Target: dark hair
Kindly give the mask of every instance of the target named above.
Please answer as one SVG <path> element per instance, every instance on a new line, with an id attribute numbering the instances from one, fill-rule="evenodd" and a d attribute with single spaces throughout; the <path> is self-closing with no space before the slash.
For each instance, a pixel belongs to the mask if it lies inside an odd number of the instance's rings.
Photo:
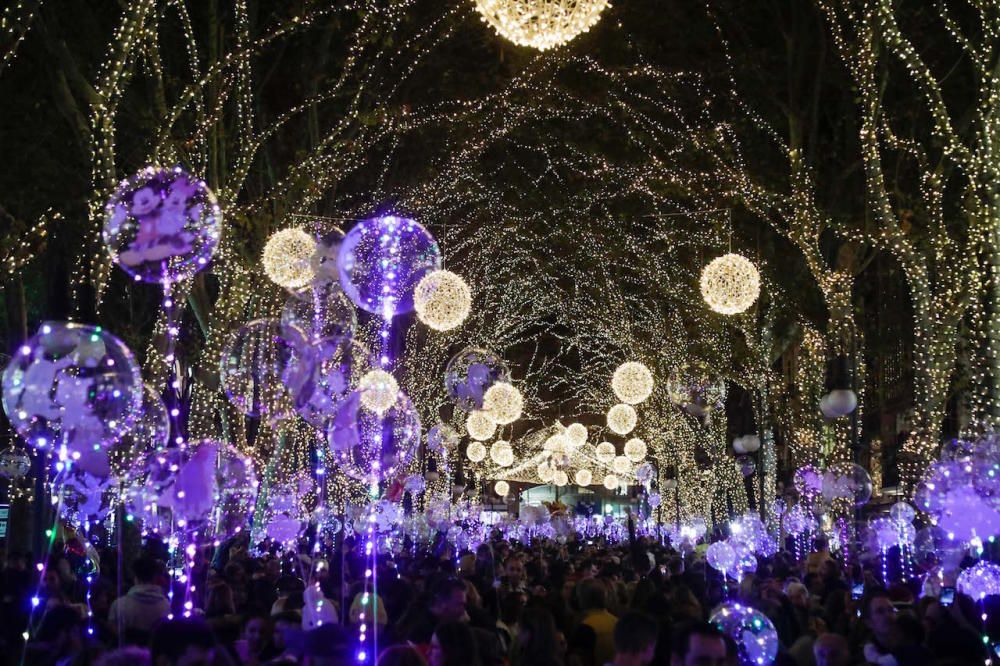
<path id="1" fill-rule="evenodd" d="M 544 665 L 554 665 L 558 663 L 558 642 L 556 626 L 552 614 L 544 608 L 530 607 L 524 610 L 519 618 L 518 627 L 517 658 L 515 662 L 519 664 Z"/>
<path id="2" fill-rule="evenodd" d="M 427 666 L 427 662 L 419 650 L 409 645 L 394 645 L 387 648 L 379 655 L 376 666 Z"/>
<path id="3" fill-rule="evenodd" d="M 607 602 L 607 591 L 605 585 L 600 581 L 592 579 L 583 580 L 578 586 L 577 591 L 578 600 L 582 610 L 601 609 L 606 608 Z"/>
<path id="4" fill-rule="evenodd" d="M 139 583 L 146 584 L 152 583 L 155 579 L 162 571 L 162 567 L 158 560 L 146 556 L 135 559 L 132 568 L 134 577 Z"/>
<path id="5" fill-rule="evenodd" d="M 336 659 L 347 659 L 351 650 L 350 641 L 344 628 L 336 624 L 324 624 L 309 631 L 305 634 L 304 647 L 304 652 L 306 656 Z"/>
<path id="6" fill-rule="evenodd" d="M 464 591 L 467 589 L 464 581 L 454 577 L 445 577 L 436 582 L 431 590 L 430 600 L 432 604 L 436 602 L 444 600 L 451 596 L 454 592 L 459 590 Z"/>
<path id="7" fill-rule="evenodd" d="M 302 617 L 300 612 L 296 610 L 286 610 L 271 616 L 271 620 L 275 625 L 279 622 L 285 622 L 295 624 L 301 624 L 302 620 Z"/>
<path id="8" fill-rule="evenodd" d="M 62 632 L 73 629 L 82 625 L 82 619 L 79 612 L 75 608 L 65 605 L 57 605 L 46 611 L 43 616 L 36 637 L 38 641 L 49 642 L 55 641 Z"/>
<path id="9" fill-rule="evenodd" d="M 187 650 L 190 645 L 210 650 L 215 644 L 215 639 L 210 629 L 203 621 L 192 619 L 175 619 L 160 623 L 154 630 L 150 641 L 151 661 L 155 664 L 161 655 L 171 663 L 175 663 Z"/>
<path id="10" fill-rule="evenodd" d="M 721 631 L 715 626 L 706 622 L 699 622 L 686 625 L 680 628 L 674 635 L 672 643 L 672 653 L 683 661 L 686 657 L 690 648 L 690 641 L 692 636 L 700 636 L 710 638 L 715 638 L 721 640 L 726 646 L 727 656 L 730 652 L 730 647 Z"/>
<path id="11" fill-rule="evenodd" d="M 480 666 L 480 661 L 477 643 L 472 629 L 466 624 L 459 622 L 449 622 L 438 625 L 434 632 L 443 654 L 442 663 L 446 666 Z"/>
<path id="12" fill-rule="evenodd" d="M 614 629 L 614 644 L 616 652 L 624 654 L 637 654 L 643 651 L 656 642 L 659 630 L 658 624 L 654 619 L 643 613 L 632 611 L 623 615 L 616 623 Z"/>
<path id="13" fill-rule="evenodd" d="M 891 602 L 891 598 L 886 590 L 882 588 L 874 588 L 867 591 L 865 594 L 861 604 L 861 619 L 866 622 L 871 616 L 871 605 L 874 600 L 879 598 L 883 598 Z"/>

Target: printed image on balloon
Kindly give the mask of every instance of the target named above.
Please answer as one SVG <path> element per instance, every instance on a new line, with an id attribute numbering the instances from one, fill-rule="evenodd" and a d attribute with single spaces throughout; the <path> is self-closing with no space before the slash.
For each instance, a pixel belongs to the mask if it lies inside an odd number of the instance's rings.
<path id="1" fill-rule="evenodd" d="M 393 404 L 383 411 L 377 411 L 364 407 L 362 391 L 357 389 L 342 401 L 327 431 L 327 439 L 332 458 L 343 473 L 352 478 L 369 482 L 375 479 L 391 478 L 404 469 L 419 447 L 421 436 L 421 426 L 418 413 L 408 397 L 402 390 L 397 390 Z"/>
<path id="2" fill-rule="evenodd" d="M 292 355 L 283 375 L 283 382 L 291 394 L 295 411 L 308 423 L 318 428 L 324 428 L 335 415 L 339 404 L 351 391 L 356 389 L 372 367 L 370 353 L 360 343 L 349 337 L 323 338 L 304 346 Z M 296 339 L 292 335 L 287 339 Z"/>
<path id="3" fill-rule="evenodd" d="M 506 363 L 497 355 L 487 350 L 469 347 L 461 351 L 451 358 L 446 367 L 444 377 L 445 388 L 452 401 L 461 409 L 468 411 L 482 409 L 486 392 L 497 382 L 510 383 L 510 371 Z"/>

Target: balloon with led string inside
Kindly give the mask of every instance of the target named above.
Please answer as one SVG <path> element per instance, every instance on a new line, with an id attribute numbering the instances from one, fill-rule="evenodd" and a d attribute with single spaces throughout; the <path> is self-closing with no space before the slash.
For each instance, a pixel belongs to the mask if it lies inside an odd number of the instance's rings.
<path id="1" fill-rule="evenodd" d="M 88 532 L 96 525 L 106 520 L 115 507 L 116 501 L 117 482 L 109 477 L 98 477 L 78 469 L 71 469 L 58 475 L 55 480 L 54 485 L 61 517 L 71 524 Z"/>
<path id="2" fill-rule="evenodd" d="M 75 463 L 84 470 L 96 475 L 111 474 L 127 486 L 133 478 L 144 473 L 143 463 L 151 452 L 167 448 L 169 437 L 169 417 L 165 405 L 157 392 L 146 383 L 143 387 L 143 396 L 141 410 L 136 414 L 133 427 L 122 439 L 109 447 L 103 460 L 95 456 L 83 456 Z"/>
<path id="3" fill-rule="evenodd" d="M 284 374 L 284 382 L 291 394 L 295 411 L 308 423 L 318 428 L 324 428 L 334 416 L 341 401 L 353 390 L 357 388 L 360 380 L 371 368 L 370 354 L 366 348 L 351 337 L 330 337 L 308 343 L 291 356 Z M 298 336 L 292 335 L 286 339 L 294 339 Z"/>
<path id="4" fill-rule="evenodd" d="M 720 572 L 723 573 L 733 570 L 737 562 L 737 556 L 733 548 L 729 543 L 722 541 L 718 541 L 709 545 L 706 551 L 706 560 L 711 567 Z"/>
<path id="5" fill-rule="evenodd" d="M 441 255 L 436 241 L 424 227 L 412 219 L 388 215 L 360 221 L 348 231 L 338 250 L 338 263 L 341 286 L 349 298 L 360 308 L 388 319 L 396 315 L 412 312 L 414 308 L 413 297 L 416 286 L 426 274 L 441 268 Z"/>
<path id="6" fill-rule="evenodd" d="M 406 394 L 398 388 L 392 389 L 395 395 L 381 395 L 378 400 L 365 400 L 367 391 L 382 391 L 386 389 L 374 388 L 353 391 L 341 403 L 327 430 L 328 443 L 333 459 L 344 473 L 354 479 L 368 481 L 393 477 L 409 463 L 419 446 L 421 438 L 421 426 L 418 412 Z"/>
<path id="7" fill-rule="evenodd" d="M 78 457 L 83 450 L 104 448 L 117 441 L 131 429 L 142 400 L 142 382 L 139 369 L 130 350 L 117 338 L 101 328 L 77 323 L 47 322 L 21 346 L 9 363 L 3 375 L 3 406 L 13 427 L 28 444 L 38 449 L 59 450 L 65 444 L 67 456 Z"/>
<path id="8" fill-rule="evenodd" d="M 819 470 L 811 464 L 807 464 L 797 468 L 793 476 L 793 486 L 800 495 L 806 498 L 815 498 L 822 492 L 823 477 Z"/>
<path id="9" fill-rule="evenodd" d="M 867 471 L 862 467 L 854 463 L 844 462 L 831 465 L 823 475 L 822 484 L 822 494 L 827 501 L 844 500 L 855 506 L 862 506 L 870 500 L 873 488 L 871 478 Z"/>
<path id="10" fill-rule="evenodd" d="M 103 239 L 114 263 L 138 281 L 163 284 L 175 283 L 190 277 L 208 266 L 220 239 L 222 213 L 214 194 L 203 181 L 192 176 L 179 167 L 168 169 L 150 166 L 120 184 L 105 206 Z"/>
<path id="11" fill-rule="evenodd" d="M 466 411 L 471 411 L 482 408 L 484 395 L 488 389 L 498 382 L 510 382 L 510 371 L 506 363 L 496 354 L 488 350 L 470 347 L 459 352 L 450 359 L 445 369 L 444 381 L 446 390 L 452 401 L 460 408 Z"/>
<path id="12" fill-rule="evenodd" d="M 771 620 L 762 612 L 739 602 L 730 601 L 717 606 L 712 612 L 709 618 L 709 623 L 714 625 L 737 645 L 740 666 L 766 666 L 773 663 L 776 657 L 779 645 L 777 632 Z"/>
<path id="13" fill-rule="evenodd" d="M 0 453 L 0 478 L 9 479 L 18 479 L 27 475 L 31 468 L 31 458 L 25 450 L 12 445 Z"/>
<path id="14" fill-rule="evenodd" d="M 282 311 L 281 318 L 282 325 L 295 327 L 304 333 L 307 340 L 314 342 L 330 338 L 336 339 L 353 336 L 357 325 L 357 315 L 354 307 L 337 282 L 315 282 L 310 286 L 295 292 L 287 299 Z"/>
<path id="15" fill-rule="evenodd" d="M 222 385 L 231 403 L 243 414 L 254 417 L 265 417 L 273 422 L 294 416 L 294 410 L 291 389 L 311 369 L 297 357 L 307 345 L 304 335 L 296 328 L 282 325 L 278 319 L 259 319 L 250 322 L 231 333 L 223 349 L 220 361 L 220 377 Z"/>

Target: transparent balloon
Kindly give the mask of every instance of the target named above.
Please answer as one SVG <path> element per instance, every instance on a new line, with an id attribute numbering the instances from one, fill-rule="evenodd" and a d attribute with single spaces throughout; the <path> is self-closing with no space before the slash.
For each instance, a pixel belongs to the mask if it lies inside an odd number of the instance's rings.
<path id="1" fill-rule="evenodd" d="M 339 228 L 334 226 L 323 220 L 316 220 L 305 225 L 306 229 L 316 238 L 316 250 L 311 260 L 311 268 L 315 277 L 314 284 L 321 285 L 327 283 L 334 283 L 339 287 L 340 276 L 337 262 L 340 247 L 345 237 L 344 232 Z"/>
<path id="2" fill-rule="evenodd" d="M 13 445 L 0 452 L 0 478 L 11 479 L 18 479 L 23 477 L 30 471 L 31 465 L 31 459 L 27 452 Z"/>
<path id="3" fill-rule="evenodd" d="M 916 510 L 910 504 L 901 501 L 893 505 L 890 509 L 890 516 L 894 521 L 902 523 L 912 523 L 916 517 Z"/>
<path id="4" fill-rule="evenodd" d="M 282 327 L 277 319 L 259 319 L 250 322 L 231 333 L 223 349 L 220 365 L 220 377 L 222 385 L 231 403 L 246 416 L 266 417 L 274 422 L 294 415 L 291 387 L 302 382 L 299 375 L 307 372 L 306 363 L 298 361 L 297 356 L 306 344 L 300 331 L 290 327 Z"/>
<path id="5" fill-rule="evenodd" d="M 699 417 L 707 415 L 714 410 L 722 407 L 725 399 L 726 391 L 725 383 L 719 379 L 711 370 L 707 364 L 695 362 L 677 369 L 669 375 L 667 386 L 669 398 L 675 405 L 680 407 L 693 416 Z"/>
<path id="6" fill-rule="evenodd" d="M 74 469 L 57 476 L 55 482 L 59 511 L 62 518 L 73 525 L 88 530 L 95 525 L 104 521 L 115 508 L 117 483 L 109 477 L 98 477 L 78 469 Z"/>
<path id="7" fill-rule="evenodd" d="M 143 386 L 142 407 L 136 416 L 132 429 L 119 441 L 108 447 L 108 461 L 110 468 L 110 473 L 126 483 L 130 483 L 132 478 L 145 472 L 143 465 L 149 453 L 167 448 L 170 432 L 170 423 L 167 409 L 158 393 L 147 384 Z"/>
<path id="8" fill-rule="evenodd" d="M 428 273 L 441 268 L 441 256 L 436 241 L 423 226 L 411 219 L 392 216 L 385 216 L 361 221 L 349 230 L 339 248 L 338 257 L 340 283 L 345 293 L 359 308 L 387 318 L 413 311 L 413 295 L 417 284 Z"/>
<path id="9" fill-rule="evenodd" d="M 336 282 L 321 282 L 296 292 L 286 300 L 281 316 L 281 325 L 295 327 L 303 332 L 307 340 L 315 342 L 329 338 L 353 337 L 357 324 L 357 316 L 354 306 Z"/>
<path id="10" fill-rule="evenodd" d="M 117 441 L 131 429 L 142 402 L 142 382 L 139 369 L 129 349 L 117 338 L 99 327 L 73 323 L 48 322 L 41 325 L 37 333 L 23 343 L 5 369 L 3 377 L 3 406 L 13 427 L 28 444 L 39 449 L 64 449 L 67 456 L 78 455 L 86 449 L 100 449 Z"/>
<path id="11" fill-rule="evenodd" d="M 845 462 L 832 464 L 824 474 L 822 480 L 822 494 L 827 501 L 844 500 L 855 506 L 865 505 L 870 499 L 872 494 L 872 483 L 871 478 L 867 471 L 859 465 Z"/>
<path id="12" fill-rule="evenodd" d="M 153 283 L 168 283 L 183 280 L 206 268 L 219 242 L 222 214 L 214 195 L 204 182 L 191 176 L 179 167 L 168 169 L 147 167 L 131 178 L 121 183 L 106 205 L 103 239 L 114 263 L 138 280 Z"/>
<path id="13" fill-rule="evenodd" d="M 796 491 L 805 498 L 812 498 L 817 496 L 822 492 L 823 478 L 822 473 L 813 465 L 808 464 L 797 468 L 793 476 L 793 485 Z"/>
<path id="14" fill-rule="evenodd" d="M 295 410 L 309 423 L 318 428 L 325 428 L 334 416 L 340 404 L 352 390 L 356 389 L 361 379 L 372 367 L 370 353 L 361 344 L 349 337 L 320 339 L 299 349 L 291 356 L 287 370 L 284 374 L 287 387 L 292 396 Z M 297 340 L 294 331 L 286 337 L 290 340 Z"/>
<path id="15" fill-rule="evenodd" d="M 431 451 L 440 454 L 455 450 L 461 440 L 461 437 L 455 428 L 443 423 L 438 423 L 430 428 L 427 434 L 427 443 Z"/>
<path id="16" fill-rule="evenodd" d="M 720 572 L 724 573 L 733 570 L 737 562 L 737 556 L 733 548 L 729 543 L 722 541 L 718 541 L 709 545 L 706 551 L 706 560 L 711 567 Z"/>
<path id="17" fill-rule="evenodd" d="M 407 465 L 419 447 L 421 435 L 421 427 L 418 413 L 410 400 L 402 390 L 398 390 L 392 405 L 385 411 L 377 412 L 364 406 L 361 391 L 353 391 L 341 404 L 327 430 L 327 439 L 333 458 L 344 473 L 353 478 L 366 481 L 393 477 Z"/>
<path id="18" fill-rule="evenodd" d="M 778 635 L 772 622 L 765 614 L 754 608 L 738 602 L 725 602 L 714 609 L 708 620 L 736 644 L 739 662 L 742 666 L 765 666 L 773 663 L 779 648 Z"/>
<path id="19" fill-rule="evenodd" d="M 469 347 L 461 351 L 451 358 L 446 366 L 444 380 L 446 391 L 453 402 L 463 410 L 470 411 L 482 408 L 484 395 L 493 384 L 501 381 L 510 382 L 510 372 L 506 363 L 497 355 L 487 350 Z"/>
<path id="20" fill-rule="evenodd" d="M 971 567 L 962 571 L 957 580 L 957 586 L 960 592 L 969 596 L 978 602 L 989 596 L 1000 595 L 1000 564 L 984 561 L 980 561 Z"/>

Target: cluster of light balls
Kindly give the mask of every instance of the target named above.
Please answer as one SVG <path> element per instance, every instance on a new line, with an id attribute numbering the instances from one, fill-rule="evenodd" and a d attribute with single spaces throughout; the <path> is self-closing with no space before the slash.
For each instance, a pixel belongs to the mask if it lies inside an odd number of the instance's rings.
<path id="1" fill-rule="evenodd" d="M 744 312 L 752 306 L 759 296 L 760 290 L 760 275 L 753 263 L 740 255 L 733 253 L 728 253 L 711 261 L 702 271 L 700 283 L 701 293 L 706 303 L 713 311 L 726 315 L 734 315 Z"/>
<path id="2" fill-rule="evenodd" d="M 483 19 L 501 35 L 517 45 L 535 48 L 543 51 L 566 43 L 587 30 L 597 23 L 602 12 L 609 4 L 607 0 L 475 0 L 476 7 Z"/>

